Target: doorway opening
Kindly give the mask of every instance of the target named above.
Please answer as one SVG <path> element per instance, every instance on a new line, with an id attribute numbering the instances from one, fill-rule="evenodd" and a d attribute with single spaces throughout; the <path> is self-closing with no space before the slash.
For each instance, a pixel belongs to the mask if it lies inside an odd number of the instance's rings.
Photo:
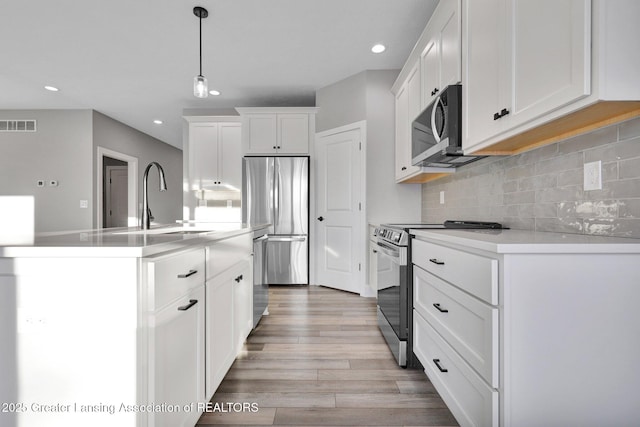
<path id="1" fill-rule="evenodd" d="M 109 157 L 104 155 L 103 160 L 103 228 L 124 227 L 128 226 L 128 174 L 127 172 L 128 166 L 127 162 Z"/>
<path id="2" fill-rule="evenodd" d="M 97 185 L 96 192 L 96 228 L 130 227 L 138 225 L 137 189 L 138 158 L 101 147 L 97 147 L 96 176 Z"/>

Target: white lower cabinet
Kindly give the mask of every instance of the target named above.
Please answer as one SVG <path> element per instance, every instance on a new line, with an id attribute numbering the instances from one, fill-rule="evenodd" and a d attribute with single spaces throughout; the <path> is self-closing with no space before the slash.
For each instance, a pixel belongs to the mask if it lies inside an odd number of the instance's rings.
<path id="1" fill-rule="evenodd" d="M 240 262 L 237 266 L 233 275 L 234 287 L 234 327 L 235 345 L 236 355 L 240 352 L 245 341 L 253 327 L 253 309 L 252 305 L 253 297 L 253 282 L 251 264 L 250 258 Z"/>
<path id="2" fill-rule="evenodd" d="M 426 373 L 458 421 L 463 426 L 498 426 L 498 391 L 489 387 L 467 363 L 440 336 L 418 312 L 414 310 L 414 352 L 425 368 Z"/>
<path id="3" fill-rule="evenodd" d="M 210 399 L 221 382 L 236 357 L 236 350 L 233 327 L 234 312 L 233 308 L 234 286 L 234 271 L 230 270 L 206 282 L 206 329 L 207 333 L 206 342 L 206 398 Z"/>
<path id="4" fill-rule="evenodd" d="M 178 405 L 181 409 L 193 403 L 202 402 L 204 395 L 204 341 L 205 337 L 204 324 L 205 309 L 204 298 L 204 286 L 200 286 L 184 297 L 171 302 L 154 314 L 151 326 L 153 331 L 151 336 L 153 352 L 151 359 L 152 384 L 149 402 L 156 404 L 166 403 L 172 405 Z M 150 412 L 150 424 L 157 427 L 192 426 L 196 423 L 200 415 L 197 411 L 165 411 Z"/>
<path id="5" fill-rule="evenodd" d="M 521 231 L 477 232 L 448 231 L 416 231 L 412 256 L 414 277 L 413 326 L 414 352 L 425 368 L 426 373 L 461 426 L 566 427 L 635 426 L 640 418 L 640 400 L 637 396 L 640 380 L 636 363 L 640 358 L 640 341 L 638 337 L 640 289 L 640 244 L 634 239 L 619 239 L 591 236 Z"/>

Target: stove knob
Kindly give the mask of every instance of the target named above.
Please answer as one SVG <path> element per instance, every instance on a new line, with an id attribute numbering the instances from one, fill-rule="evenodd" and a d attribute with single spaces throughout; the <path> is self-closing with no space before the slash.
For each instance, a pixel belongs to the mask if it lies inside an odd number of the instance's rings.
<path id="1" fill-rule="evenodd" d="M 396 235 L 394 240 L 398 243 L 400 242 L 401 236 L 402 235 L 398 234 Z"/>

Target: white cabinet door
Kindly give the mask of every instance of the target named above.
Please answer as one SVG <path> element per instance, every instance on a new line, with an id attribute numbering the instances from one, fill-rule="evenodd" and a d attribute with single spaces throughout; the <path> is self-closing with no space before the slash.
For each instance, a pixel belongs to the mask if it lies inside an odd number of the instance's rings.
<path id="1" fill-rule="evenodd" d="M 459 83 L 461 79 L 461 47 L 460 8 L 460 0 L 441 0 L 428 25 L 428 41 L 421 55 L 422 73 L 422 108 L 424 109 L 446 86 Z"/>
<path id="2" fill-rule="evenodd" d="M 206 381 L 206 399 L 210 400 L 234 360 L 236 353 L 233 327 L 234 311 L 233 302 L 234 290 L 233 271 L 227 271 L 214 278 L 206 283 Z"/>
<path id="3" fill-rule="evenodd" d="M 220 154 L 218 158 L 219 181 L 229 189 L 235 189 L 240 191 L 242 187 L 242 170 L 241 123 L 219 123 L 219 139 L 220 143 L 219 152 Z"/>
<path id="4" fill-rule="evenodd" d="M 411 156 L 411 126 L 414 119 L 421 112 L 421 97 L 420 64 L 418 61 L 409 74 L 405 83 L 396 96 L 396 139 L 395 143 L 396 163 L 396 180 L 400 181 L 414 174 L 419 171 L 418 167 L 412 165 Z"/>
<path id="5" fill-rule="evenodd" d="M 276 148 L 278 152 L 289 154 L 308 154 L 309 150 L 309 114 L 295 114 L 277 114 L 277 138 L 278 142 Z"/>
<path id="6" fill-rule="evenodd" d="M 465 0 L 464 48 L 463 99 L 464 116 L 463 135 L 463 148 L 468 152 L 484 141 L 531 121 L 588 95 L 590 91 L 591 8 L 589 0 L 572 0 L 532 2 L 513 0 L 489 0 L 481 2 Z"/>
<path id="7" fill-rule="evenodd" d="M 236 343 L 236 354 L 239 353 L 253 326 L 253 310 L 252 306 L 253 300 L 253 279 L 251 273 L 251 259 L 247 259 L 239 264 L 234 270 L 234 314 L 234 332 Z"/>
<path id="8" fill-rule="evenodd" d="M 204 287 L 200 286 L 184 297 L 170 303 L 152 316 L 151 324 L 152 332 L 151 336 L 153 352 L 150 359 L 152 379 L 149 399 L 151 403 L 183 406 L 204 400 L 204 341 L 205 337 L 204 322 L 205 311 L 204 296 Z M 196 423 L 200 415 L 198 411 L 177 411 L 175 412 L 150 412 L 150 425 L 171 427 L 176 426 L 190 426 Z"/>
<path id="9" fill-rule="evenodd" d="M 465 149 L 500 132 L 502 128 L 502 122 L 493 119 L 494 113 L 498 112 L 502 105 L 500 94 L 504 87 L 502 80 L 507 77 L 503 75 L 501 64 L 506 50 L 505 43 L 506 32 L 504 26 L 504 20 L 505 0 L 487 0 L 480 2 L 472 0 L 465 0 L 463 38 L 465 64 L 463 71 L 463 148 Z"/>
<path id="10" fill-rule="evenodd" d="M 277 115 L 269 113 L 260 113 L 258 114 L 246 114 L 244 117 L 244 127 L 246 134 L 244 135 L 247 154 L 271 154 L 276 153 L 277 147 Z"/>
<path id="11" fill-rule="evenodd" d="M 434 37 L 428 43 L 421 56 L 422 72 L 422 89 L 423 95 L 422 106 L 425 107 L 429 104 L 440 90 L 440 72 L 438 40 Z"/>
<path id="12" fill-rule="evenodd" d="M 510 36 L 512 57 L 509 62 L 511 79 L 510 96 L 503 108 L 510 109 L 509 122 L 504 125 L 510 128 L 570 103 L 590 93 L 590 45 L 591 17 L 589 0 L 540 0 L 535 2 L 525 1 L 511 1 L 508 19 Z"/>
<path id="13" fill-rule="evenodd" d="M 209 189 L 214 188 L 217 184 L 219 175 L 218 164 L 219 151 L 218 147 L 219 143 L 218 132 L 219 125 L 216 123 L 191 123 L 189 126 L 189 173 L 191 190 Z"/>

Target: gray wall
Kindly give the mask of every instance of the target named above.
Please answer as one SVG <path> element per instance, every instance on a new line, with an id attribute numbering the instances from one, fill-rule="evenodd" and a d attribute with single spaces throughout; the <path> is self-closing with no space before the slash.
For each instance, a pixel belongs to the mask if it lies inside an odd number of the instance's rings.
<path id="1" fill-rule="evenodd" d="M 98 146 L 138 158 L 139 191 L 138 196 L 139 206 L 142 202 L 142 176 L 145 168 L 152 161 L 158 162 L 164 169 L 168 188 L 166 192 L 159 193 L 158 173 L 155 167 L 149 173 L 149 204 L 157 223 L 171 223 L 178 219 L 182 219 L 182 151 L 150 136 L 134 129 L 98 112 L 93 111 L 93 159 L 97 159 L 97 150 Z M 92 181 L 95 189 L 96 178 L 94 175 Z M 94 197 L 94 206 L 96 201 Z"/>
<path id="2" fill-rule="evenodd" d="M 93 168 L 91 138 L 91 110 L 0 110 L 0 119 L 37 119 L 37 132 L 0 132 L 0 195 L 33 195 L 35 199 L 35 232 L 92 228 L 93 214 L 92 201 L 94 190 L 91 178 Z M 35 182 L 40 179 L 59 181 L 59 187 L 37 187 Z M 80 208 L 80 199 L 89 201 L 89 208 Z"/>
<path id="3" fill-rule="evenodd" d="M 316 91 L 316 101 L 319 111 L 316 117 L 316 128 L 318 132 L 365 120 L 367 129 L 367 173 L 366 177 L 367 199 L 367 218 L 370 223 L 393 222 L 413 222 L 420 219 L 421 188 L 419 184 L 395 184 L 395 155 L 394 150 L 395 128 L 395 99 L 390 90 L 398 74 L 398 70 L 368 70 Z"/>
<path id="4" fill-rule="evenodd" d="M 640 117 L 632 120 L 507 158 L 490 158 L 465 166 L 452 176 L 422 185 L 422 220 L 428 222 L 440 222 L 446 219 L 468 219 L 498 221 L 516 229 L 605 235 L 640 238 Z M 602 160 L 603 190 L 583 191 L 583 164 L 598 160 Z M 445 205 L 439 204 L 439 191 L 445 191 Z"/>
<path id="5" fill-rule="evenodd" d="M 367 105 L 366 100 L 367 84 L 366 80 L 367 76 L 367 71 L 363 71 L 333 84 L 320 89 L 316 93 L 316 106 L 320 107 L 316 117 L 316 132 L 320 132 L 360 121 L 365 120 L 367 115 Z"/>

